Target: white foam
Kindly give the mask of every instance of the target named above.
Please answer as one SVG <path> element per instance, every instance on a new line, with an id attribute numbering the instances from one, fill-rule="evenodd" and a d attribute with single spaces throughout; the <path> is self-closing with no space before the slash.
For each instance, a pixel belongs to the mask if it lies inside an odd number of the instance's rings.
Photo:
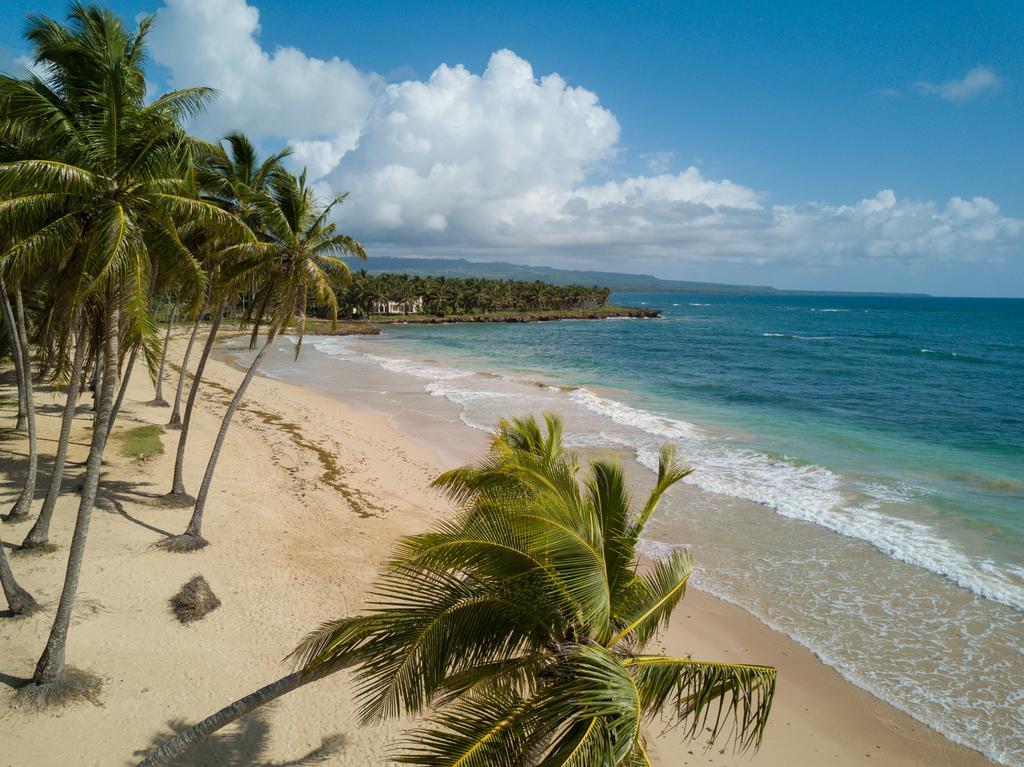
<path id="1" fill-rule="evenodd" d="M 673 440 L 682 439 L 692 439 L 698 436 L 697 427 L 690 423 L 656 415 L 645 410 L 634 408 L 612 400 L 599 397 L 587 388 L 583 387 L 569 393 L 570 400 L 593 412 L 606 416 L 618 424 L 633 427 L 653 435 Z"/>
<path id="2" fill-rule="evenodd" d="M 878 501 L 890 501 L 899 496 L 891 490 L 878 499 L 854 503 L 840 490 L 840 478 L 828 469 L 813 465 L 797 465 L 751 450 L 705 445 L 692 447 L 689 458 L 698 468 L 683 481 L 707 491 L 744 499 L 766 506 L 783 516 L 815 523 L 848 537 L 861 539 L 891 557 L 939 574 L 977 595 L 1024 611 L 1024 580 L 1010 570 L 986 561 L 973 560 L 927 524 L 879 512 Z M 657 468 L 658 453 L 655 445 L 637 449 L 637 461 L 654 472 Z"/>

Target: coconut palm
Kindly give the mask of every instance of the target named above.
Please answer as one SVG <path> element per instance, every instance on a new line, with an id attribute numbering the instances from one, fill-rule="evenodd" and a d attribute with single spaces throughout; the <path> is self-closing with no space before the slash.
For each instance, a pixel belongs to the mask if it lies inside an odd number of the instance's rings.
<path id="1" fill-rule="evenodd" d="M 0 264 L 24 270 L 57 255 L 79 259 L 87 287 L 83 292 L 102 304 L 99 327 L 102 351 L 102 382 L 64 584 L 45 650 L 36 666 L 32 684 L 18 692 L 47 704 L 80 690 L 66 684 L 65 651 L 119 372 L 122 327 L 133 327 L 134 337 L 143 339 L 147 363 L 156 363 L 158 346 L 149 293 L 152 262 L 159 259 L 162 270 L 181 274 L 183 279 L 200 280 L 198 266 L 178 239 L 176 225 L 188 221 L 248 238 L 250 233 L 233 217 L 193 195 L 188 173 L 198 146 L 180 128 L 180 119 L 200 111 L 212 93 L 204 88 L 171 92 L 147 104 L 143 66 L 146 54 L 145 38 L 153 19 L 145 17 L 132 32 L 109 10 L 73 3 L 65 25 L 44 17 L 30 17 L 27 37 L 36 67 L 45 71 L 45 77 L 0 78 L 0 103 L 7 137 L 32 136 L 36 146 L 49 150 L 48 157 L 0 163 L 0 198 L 4 198 L 3 219 L 12 244 L 0 257 Z"/>
<path id="2" fill-rule="evenodd" d="M 206 304 L 215 306 L 211 325 L 194 374 L 183 417 L 178 412 L 189 356 L 206 306 L 198 314 L 182 363 L 174 406 L 169 425 L 180 430 L 170 492 L 163 497 L 164 504 L 186 507 L 196 501 L 188 494 L 184 482 L 184 468 L 191 417 L 207 362 L 215 342 L 226 305 L 246 282 L 249 270 L 258 265 L 258 261 L 250 259 L 251 251 L 240 251 L 233 240 L 220 241 L 203 231 L 197 231 L 194 247 L 208 264 L 211 292 Z M 236 217 L 255 234 L 259 232 L 259 220 L 252 201 L 266 191 L 273 173 L 280 171 L 282 159 L 291 153 L 285 149 L 260 161 L 254 145 L 242 132 L 229 133 L 219 144 L 207 146 L 197 170 L 197 178 L 205 201 Z"/>
<path id="3" fill-rule="evenodd" d="M 170 313 L 167 320 L 167 327 L 165 331 L 164 339 L 154 389 L 154 399 L 146 403 L 152 406 L 163 407 L 169 407 L 169 403 L 163 398 L 163 391 L 164 373 L 169 343 L 173 330 L 175 320 L 179 306 L 177 299 L 172 302 Z"/>
<path id="4" fill-rule="evenodd" d="M 338 284 L 350 280 L 349 269 L 340 256 L 367 258 L 363 246 L 347 235 L 337 233 L 335 224 L 328 222 L 328 217 L 335 206 L 342 203 L 346 195 L 339 195 L 324 206 L 318 202 L 312 189 L 307 185 L 305 171 L 298 178 L 280 168 L 270 175 L 268 189 L 255 198 L 256 222 L 263 240 L 260 272 L 261 284 L 251 307 L 256 307 L 251 317 L 254 327 L 265 324 L 265 342 L 251 363 L 224 415 L 202 482 L 189 523 L 184 533 L 166 539 L 158 545 L 170 551 L 193 551 L 208 544 L 202 536 L 203 515 L 217 463 L 231 422 L 253 377 L 276 337 L 298 320 L 295 354 L 297 358 L 301 349 L 310 295 L 336 321 L 338 306 L 335 290 Z"/>
<path id="5" fill-rule="evenodd" d="M 17 345 L 13 353 L 19 356 L 21 363 L 21 388 L 25 401 L 25 413 L 27 425 L 28 445 L 28 459 L 26 476 L 21 493 L 4 519 L 9 522 L 20 521 L 28 517 L 35 494 L 38 466 L 38 445 L 35 412 L 32 366 L 23 297 L 20 283 L 16 283 L 13 291 L 14 299 L 14 325 Z M 2 278 L 0 278 L 0 290 L 7 291 Z"/>
<path id="6" fill-rule="evenodd" d="M 2 540 L 0 540 L 0 586 L 8 605 L 9 612 L 15 616 L 24 616 L 34 613 L 39 609 L 39 605 L 29 592 L 19 585 L 15 579 L 8 562 Z"/>
<path id="7" fill-rule="evenodd" d="M 21 432 L 26 430 L 26 404 L 24 378 L 22 363 L 23 356 L 20 352 L 21 348 L 13 310 L 6 290 L 0 285 L 0 312 L 5 330 L 15 372 L 18 406 L 15 431 Z"/>
<path id="8" fill-rule="evenodd" d="M 343 668 L 352 668 L 363 722 L 431 712 L 426 725 L 411 732 L 390 757 L 394 762 L 435 767 L 594 767 L 600 765 L 652 765 L 645 746 L 645 727 L 657 721 L 706 742 L 727 736 L 741 749 L 760 745 L 774 696 L 775 669 L 765 666 L 728 664 L 652 654 L 645 650 L 683 597 L 693 562 L 683 549 L 645 566 L 637 561 L 636 543 L 666 490 L 690 472 L 668 447 L 662 451 L 655 486 L 639 508 L 634 505 L 619 464 L 609 460 L 592 461 L 581 481 L 578 459 L 563 449 L 559 419 L 547 415 L 545 430 L 532 418 L 501 422 L 490 454 L 479 463 L 444 474 L 434 483 L 462 507 L 459 513 L 427 533 L 404 538 L 377 583 L 365 614 L 322 624 L 294 651 L 299 670 L 232 704 L 174 738 L 141 763 L 140 767 L 164 764 L 198 740 L 258 706 Z"/>

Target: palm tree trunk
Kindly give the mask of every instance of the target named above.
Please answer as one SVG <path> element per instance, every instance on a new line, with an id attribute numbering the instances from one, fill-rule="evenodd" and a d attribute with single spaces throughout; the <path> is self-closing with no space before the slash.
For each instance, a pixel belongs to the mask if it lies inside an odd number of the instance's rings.
<path id="1" fill-rule="evenodd" d="M 34 500 L 38 466 L 38 450 L 31 364 L 24 309 L 20 284 L 14 289 L 16 320 L 20 355 L 22 359 L 22 371 L 24 383 L 28 429 L 29 455 L 28 472 L 21 494 L 6 517 L 6 521 L 19 521 L 28 517 Z"/>
<path id="2" fill-rule="evenodd" d="M 118 369 L 119 306 L 116 291 L 109 291 L 107 298 L 108 303 L 104 326 L 104 341 L 105 345 L 103 387 L 96 414 L 82 493 L 69 553 L 65 578 L 54 621 L 44 650 L 36 665 L 32 681 L 37 686 L 58 681 L 63 677 L 65 669 L 65 652 L 68 633 L 75 601 L 93 507 L 96 499 L 102 465 L 102 460 L 117 381 Z"/>
<path id="3" fill-rule="evenodd" d="M 196 319 L 181 363 L 172 414 L 167 427 L 173 429 L 180 429 L 182 425 L 180 410 L 181 399 L 186 379 L 189 358 L 195 341 L 197 337 L 201 321 L 210 302 L 208 297 Z"/>
<path id="4" fill-rule="evenodd" d="M 1 540 L 0 543 L 0 583 L 10 611 L 13 615 L 27 615 L 39 609 L 39 605 L 31 595 L 17 583 L 10 568 Z"/>
<path id="5" fill-rule="evenodd" d="M 163 497 L 167 503 L 174 504 L 187 505 L 194 502 L 193 498 L 187 494 L 183 479 L 183 469 L 190 422 L 196 399 L 207 360 L 214 343 L 220 324 L 225 302 L 222 298 L 218 304 L 213 319 L 213 323 L 197 367 L 187 401 L 178 444 L 171 491 Z"/>
<path id="6" fill-rule="evenodd" d="M 163 397 L 162 392 L 165 366 L 169 342 L 172 332 L 175 318 L 179 303 L 175 302 L 172 307 L 164 340 L 159 368 L 155 386 L 155 390 L 154 399 L 147 404 L 154 406 L 167 407 L 169 405 Z"/>
<path id="7" fill-rule="evenodd" d="M 174 550 L 195 550 L 203 547 L 208 543 L 202 537 L 201 532 L 204 510 L 219 456 L 231 422 L 240 405 L 245 393 L 261 362 L 272 344 L 273 338 L 269 337 L 250 365 L 243 379 L 226 411 L 212 451 L 190 521 L 184 534 L 167 540 L 173 542 L 167 548 Z"/>
<path id="8" fill-rule="evenodd" d="M 12 360 L 15 368 L 18 399 L 18 409 L 15 430 L 20 432 L 26 430 L 26 407 L 23 369 L 16 323 L 4 282 L 0 279 L 0 302 L 4 324 L 8 337 Z"/>
<path id="9" fill-rule="evenodd" d="M 61 491 L 68 448 L 83 376 L 83 370 L 88 344 L 81 327 L 77 334 L 71 374 L 68 386 L 60 434 L 54 460 L 54 464 L 46 496 L 37 519 L 21 544 L 22 549 L 40 548 L 48 544 L 48 533 L 54 510 Z"/>
<path id="10" fill-rule="evenodd" d="M 234 702 L 177 735 L 139 763 L 136 767 L 155 767 L 168 764 L 214 732 L 235 721 L 251 711 L 303 686 L 318 680 L 323 677 L 297 671 L 286 676 Z"/>
<path id="11" fill-rule="evenodd" d="M 103 343 L 97 338 L 95 360 L 93 366 L 92 393 L 92 407 L 95 412 L 98 408 L 103 380 Z"/>
<path id="12" fill-rule="evenodd" d="M 133 348 L 123 376 L 121 382 L 116 399 L 113 405 L 107 430 L 107 439 L 113 429 L 122 405 L 141 343 L 140 341 Z"/>

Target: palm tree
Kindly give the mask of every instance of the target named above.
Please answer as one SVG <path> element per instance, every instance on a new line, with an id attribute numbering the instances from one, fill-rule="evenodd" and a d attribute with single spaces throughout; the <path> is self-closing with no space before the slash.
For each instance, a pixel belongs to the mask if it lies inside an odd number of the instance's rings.
<path id="1" fill-rule="evenodd" d="M 458 515 L 424 534 L 403 538 L 373 592 L 367 613 L 326 623 L 306 637 L 293 654 L 300 669 L 223 709 L 166 743 L 138 767 L 165 764 L 198 740 L 264 703 L 344 668 L 352 668 L 363 722 L 432 711 L 427 725 L 412 732 L 391 757 L 399 763 L 437 767 L 649 765 L 643 727 L 655 720 L 706 741 L 730 736 L 740 748 L 759 747 L 774 697 L 775 669 L 765 666 L 726 664 L 646 653 L 645 649 L 682 599 L 693 564 L 688 551 L 678 551 L 645 567 L 637 561 L 636 544 L 665 491 L 690 472 L 667 447 L 661 454 L 656 484 L 640 508 L 634 508 L 620 467 L 613 460 L 592 461 L 581 483 L 577 456 L 563 451 L 559 419 L 546 416 L 546 431 L 532 418 L 501 422 L 491 451 L 480 463 L 443 474 L 435 483 L 462 507 Z"/>
<path id="2" fill-rule="evenodd" d="M 13 310 L 6 290 L 0 285 L 0 308 L 4 326 L 15 372 L 18 403 L 15 431 L 21 432 L 26 430 L 26 407 L 22 361 L 21 348 Z"/>
<path id="3" fill-rule="evenodd" d="M 99 328 L 103 353 L 102 383 L 65 578 L 53 625 L 30 684 L 18 693 L 42 703 L 55 703 L 78 692 L 65 675 L 65 651 L 120 367 L 122 325 L 131 326 L 147 346 L 147 360 L 156 358 L 156 339 L 149 294 L 152 259 L 159 258 L 163 270 L 195 281 L 200 278 L 198 266 L 178 239 L 176 226 L 187 220 L 248 236 L 236 219 L 192 195 L 187 171 L 197 153 L 196 142 L 182 132 L 179 120 L 202 109 L 212 92 L 204 88 L 171 92 L 147 104 L 144 73 L 145 39 L 153 18 L 144 18 L 133 33 L 109 10 L 74 3 L 65 26 L 44 17 L 30 17 L 28 35 L 35 65 L 46 70 L 45 80 L 30 74 L 25 80 L 0 76 L 0 101 L 8 135 L 34 136 L 38 146 L 49 148 L 49 157 L 0 163 L 0 189 L 11 247 L 0 256 L 0 264 L 36 264 L 54 253 L 75 255 L 87 280 L 85 292 L 103 305 Z"/>
<path id="4" fill-rule="evenodd" d="M 199 230 L 196 248 L 204 253 L 210 266 L 207 271 L 211 278 L 211 297 L 217 291 L 211 327 L 194 374 L 183 418 L 177 416 L 189 354 L 196 335 L 203 312 L 198 316 L 182 364 L 174 408 L 169 426 L 180 429 L 170 492 L 163 496 L 163 502 L 168 505 L 186 506 L 196 502 L 184 486 L 184 468 L 191 417 L 207 361 L 214 345 L 226 305 L 248 271 L 258 263 L 236 259 L 230 267 L 227 262 L 230 258 L 251 255 L 248 251 L 240 252 L 235 241 L 220 242 Z M 228 133 L 223 141 L 207 148 L 197 170 L 197 177 L 204 200 L 238 219 L 254 233 L 258 230 L 258 218 L 251 201 L 266 190 L 272 174 L 280 170 L 282 159 L 291 153 L 287 148 L 260 161 L 254 145 L 242 132 Z M 213 276 L 221 277 L 218 283 Z"/>
<path id="5" fill-rule="evenodd" d="M 24 394 L 28 437 L 28 461 L 26 477 L 20 494 L 13 507 L 4 519 L 9 522 L 24 520 L 29 516 L 35 493 L 38 465 L 38 448 L 32 375 L 32 365 L 26 323 L 26 316 L 20 282 L 14 286 L 14 324 L 16 331 L 17 346 L 15 352 L 20 357 L 21 365 L 22 390 Z M 0 290 L 7 291 L 2 278 L 0 278 Z"/>
<path id="6" fill-rule="evenodd" d="M 41 608 L 31 594 L 19 585 L 15 579 L 8 562 L 2 540 L 0 540 L 0 587 L 7 602 L 10 613 L 16 616 L 23 616 L 32 614 Z"/>
<path id="7" fill-rule="evenodd" d="M 73 329 L 70 341 L 74 346 L 73 359 L 68 382 L 60 432 L 47 492 L 37 518 L 22 542 L 20 549 L 42 551 L 49 550 L 49 528 L 55 508 L 61 492 L 68 449 L 83 377 L 83 369 L 88 347 L 88 334 L 86 330 L 86 322 L 81 318 L 85 313 L 80 309 L 75 311 L 71 322 Z M 55 301 L 54 306 L 66 305 L 61 301 Z"/>
<path id="8" fill-rule="evenodd" d="M 363 246 L 347 235 L 336 233 L 336 225 L 327 221 L 332 209 L 343 201 L 347 195 L 337 196 L 326 205 L 319 204 L 312 189 L 307 186 L 305 171 L 299 178 L 281 169 L 271 173 L 267 190 L 255 199 L 258 221 L 252 221 L 265 241 L 263 249 L 263 281 L 253 305 L 257 307 L 252 318 L 255 328 L 266 321 L 266 340 L 249 367 L 224 415 L 202 482 L 189 523 L 184 533 L 166 539 L 158 545 L 170 551 L 194 551 L 208 544 L 202 536 L 203 515 L 218 459 L 231 422 L 254 375 L 277 335 L 289 328 L 298 314 L 298 327 L 295 354 L 297 358 L 301 348 L 310 294 L 325 308 L 333 321 L 337 319 L 338 305 L 335 290 L 337 283 L 350 279 L 349 269 L 340 256 L 367 258 Z"/>
<path id="9" fill-rule="evenodd" d="M 168 407 L 169 403 L 163 398 L 163 390 L 164 372 L 167 354 L 170 338 L 172 334 L 175 319 L 179 305 L 176 297 L 172 304 L 170 313 L 168 319 L 156 379 L 154 393 L 154 398 L 148 404 L 152 406 L 163 407 Z"/>

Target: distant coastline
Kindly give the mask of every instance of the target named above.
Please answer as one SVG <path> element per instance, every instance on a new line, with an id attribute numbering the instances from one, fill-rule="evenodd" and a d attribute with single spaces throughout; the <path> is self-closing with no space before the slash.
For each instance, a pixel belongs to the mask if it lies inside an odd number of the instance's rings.
<path id="1" fill-rule="evenodd" d="M 371 274 L 386 273 L 403 273 L 408 275 L 541 281 L 555 285 L 581 284 L 586 285 L 601 285 L 619 293 L 667 293 L 725 295 L 793 295 L 929 297 L 927 293 L 909 292 L 813 290 L 781 289 L 766 285 L 745 285 L 666 279 L 651 275 L 590 270 L 576 270 L 500 262 L 476 262 L 460 258 L 375 256 L 367 263 L 349 260 L 350 269 L 366 269 Z"/>

